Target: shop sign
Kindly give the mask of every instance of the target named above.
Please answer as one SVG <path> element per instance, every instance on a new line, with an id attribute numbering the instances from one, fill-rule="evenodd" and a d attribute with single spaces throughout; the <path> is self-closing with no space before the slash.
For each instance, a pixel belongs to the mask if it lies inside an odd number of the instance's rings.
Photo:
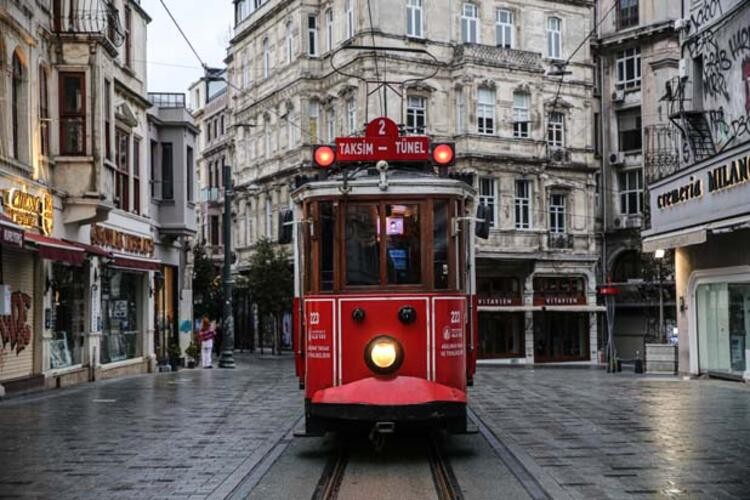
<path id="1" fill-rule="evenodd" d="M 31 297 L 23 292 L 17 291 L 11 295 L 11 315 L 0 316 L 0 337 L 2 340 L 2 348 L 9 344 L 11 349 L 16 351 L 17 356 L 21 352 L 29 345 L 32 335 L 31 327 L 28 323 L 28 313 L 31 307 Z"/>
<path id="2" fill-rule="evenodd" d="M 543 295 L 535 295 L 534 301 L 534 305 L 555 306 L 586 305 L 586 297 L 579 295 Z"/>
<path id="3" fill-rule="evenodd" d="M 0 242 L 9 245 L 21 248 L 23 245 L 23 232 L 15 229 L 2 226 L 0 226 Z"/>
<path id="4" fill-rule="evenodd" d="M 104 227 L 97 225 L 92 225 L 91 230 L 91 244 L 96 246 L 107 247 L 116 250 L 147 256 L 152 256 L 154 252 L 154 242 L 152 238 L 135 235 Z"/>
<path id="5" fill-rule="evenodd" d="M 485 296 L 483 297 L 478 297 L 478 305 L 488 307 L 516 306 L 521 304 L 521 300 L 520 297 L 501 296 Z"/>
<path id="6" fill-rule="evenodd" d="M 43 191 L 38 195 L 30 193 L 25 187 L 20 189 L 16 188 L 2 190 L 2 200 L 4 213 L 16 224 L 26 227 L 38 229 L 46 236 L 51 236 L 53 227 L 54 214 L 53 205 L 53 198 L 49 192 Z"/>

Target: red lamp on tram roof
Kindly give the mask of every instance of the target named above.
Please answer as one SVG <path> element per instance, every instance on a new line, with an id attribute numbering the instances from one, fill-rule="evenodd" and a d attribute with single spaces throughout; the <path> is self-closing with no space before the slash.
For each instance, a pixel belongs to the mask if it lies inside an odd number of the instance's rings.
<path id="1" fill-rule="evenodd" d="M 313 156 L 314 166 L 318 168 L 327 169 L 331 167 L 335 163 L 336 155 L 333 147 L 326 145 L 321 145 L 314 148 Z"/>
<path id="2" fill-rule="evenodd" d="M 454 144 L 450 143 L 441 143 L 433 146 L 432 151 L 432 159 L 435 164 L 442 167 L 453 165 L 455 162 L 455 151 Z"/>

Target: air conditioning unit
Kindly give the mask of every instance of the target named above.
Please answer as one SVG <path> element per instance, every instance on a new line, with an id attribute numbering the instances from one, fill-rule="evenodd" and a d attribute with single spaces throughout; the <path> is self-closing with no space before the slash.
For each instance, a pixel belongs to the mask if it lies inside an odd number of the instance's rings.
<path id="1" fill-rule="evenodd" d="M 641 226 L 641 217 L 639 216 L 633 216 L 631 217 L 627 217 L 625 221 L 625 227 L 628 228 L 640 228 Z"/>
<path id="2" fill-rule="evenodd" d="M 688 63 L 687 59 L 683 58 L 679 60 L 679 68 L 678 70 L 680 79 L 684 79 L 688 78 Z"/>
<path id="3" fill-rule="evenodd" d="M 625 91 L 623 90 L 617 90 L 612 93 L 612 101 L 616 103 L 620 103 L 624 101 L 625 99 Z"/>
<path id="4" fill-rule="evenodd" d="M 616 153 L 611 153 L 609 157 L 609 162 L 611 166 L 619 166 L 624 165 L 625 159 L 625 157 L 623 153 L 619 152 L 614 152 Z"/>
<path id="5" fill-rule="evenodd" d="M 682 29 L 686 27 L 686 24 L 685 19 L 681 18 L 674 20 L 674 30 L 678 32 L 682 30 Z"/>

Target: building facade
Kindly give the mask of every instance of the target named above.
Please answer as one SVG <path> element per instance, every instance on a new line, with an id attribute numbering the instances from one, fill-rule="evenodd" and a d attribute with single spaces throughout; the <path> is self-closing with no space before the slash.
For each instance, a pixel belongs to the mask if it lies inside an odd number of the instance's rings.
<path id="1" fill-rule="evenodd" d="M 596 363 L 598 350 L 596 290 L 595 180 L 594 131 L 591 122 L 595 67 L 587 37 L 594 25 L 594 1 L 450 2 L 448 12 L 444 3 L 415 0 L 386 0 L 369 3 L 358 0 L 308 2 L 275 0 L 265 1 L 235 1 L 235 32 L 229 48 L 227 73 L 233 123 L 253 125 L 233 128 L 234 148 L 231 156 L 237 187 L 237 233 L 238 273 L 260 237 L 275 238 L 279 210 L 289 206 L 290 187 L 295 176 L 309 171 L 312 143 L 333 143 L 337 136 L 362 134 L 365 122 L 386 114 L 408 132 L 456 142 L 457 170 L 470 175 L 482 203 L 491 207 L 493 227 L 489 241 L 480 245 L 477 257 L 477 279 L 480 298 L 480 357 L 511 363 L 574 361 Z M 422 49 L 432 54 L 383 52 L 376 57 L 369 53 L 342 49 L 347 44 Z M 384 67 L 394 88 L 376 91 L 373 82 L 385 78 Z"/>
<path id="2" fill-rule="evenodd" d="M 169 217 L 158 219 L 150 193 L 148 98 L 146 92 L 146 30 L 150 19 L 136 0 L 76 2 L 65 0 L 27 2 L 11 1 L 0 4 L 0 93 L 0 186 L 3 198 L 3 229 L 10 237 L 2 242 L 2 350 L 0 354 L 0 382 L 8 391 L 44 386 L 51 387 L 151 370 L 156 364 L 154 320 L 163 264 L 174 264 L 184 242 L 174 238 L 176 228 Z M 182 314 L 190 318 L 191 312 L 183 308 Z"/>
<path id="3" fill-rule="evenodd" d="M 598 66 L 597 91 L 600 96 L 600 110 L 595 115 L 598 149 L 601 153 L 600 200 L 597 209 L 603 230 L 601 281 L 614 283 L 621 291 L 617 297 L 614 330 L 618 355 L 627 359 L 645 355 L 645 342 L 661 342 L 665 332 L 674 326 L 674 286 L 672 265 L 641 252 L 641 230 L 647 226 L 650 209 L 646 191 L 647 173 L 663 164 L 672 164 L 677 161 L 674 132 L 669 113 L 669 101 L 663 98 L 666 92 L 665 83 L 674 81 L 677 76 L 680 56 L 678 31 L 674 27 L 681 14 L 680 0 L 598 0 L 597 5 L 598 35 L 595 44 Z M 662 296 L 663 315 L 660 327 L 659 292 Z"/>
<path id="4" fill-rule="evenodd" d="M 674 249 L 677 301 L 676 312 L 679 331 L 679 370 L 684 373 L 713 375 L 750 380 L 750 261 L 746 249 L 750 236 L 750 137 L 747 125 L 750 112 L 750 34 L 750 5 L 740 0 L 684 1 L 684 16 L 679 23 L 681 37 L 681 58 L 678 82 L 670 88 L 671 119 L 679 137 L 679 160 L 669 169 L 654 169 L 649 187 L 652 210 L 650 228 L 643 243 L 644 251 Z"/>

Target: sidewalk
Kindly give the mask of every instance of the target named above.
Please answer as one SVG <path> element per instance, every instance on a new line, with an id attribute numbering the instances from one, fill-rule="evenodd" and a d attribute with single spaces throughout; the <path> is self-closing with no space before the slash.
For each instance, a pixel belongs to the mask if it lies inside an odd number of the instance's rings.
<path id="1" fill-rule="evenodd" d="M 291 357 L 273 358 L 237 354 L 237 370 L 186 370 L 101 382 L 10 399 L 0 403 L 0 497 L 11 496 L 53 498 L 204 498 L 224 485 L 241 479 L 232 475 L 253 452 L 276 440 L 302 412 L 302 395 L 298 392 Z"/>
<path id="2" fill-rule="evenodd" d="M 497 435 L 527 462 L 555 481 L 574 498 L 748 498 L 750 494 L 750 388 L 745 384 L 708 380 L 684 380 L 680 378 L 637 375 L 627 372 L 608 374 L 602 370 L 542 368 L 505 368 L 490 366 L 480 368 L 470 395 L 472 407 Z"/>

